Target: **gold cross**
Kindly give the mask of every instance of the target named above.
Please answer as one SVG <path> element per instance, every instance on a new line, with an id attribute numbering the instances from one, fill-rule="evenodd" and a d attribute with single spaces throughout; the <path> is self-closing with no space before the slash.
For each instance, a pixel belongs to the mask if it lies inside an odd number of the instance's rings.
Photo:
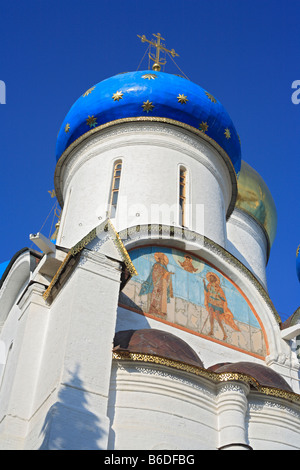
<path id="1" fill-rule="evenodd" d="M 54 189 L 50 191 L 49 189 L 48 193 L 50 194 L 51 198 L 55 198 L 56 196 L 55 190 Z"/>
<path id="2" fill-rule="evenodd" d="M 157 37 L 157 41 L 153 40 L 151 41 L 147 39 L 145 35 L 141 36 L 138 35 L 142 42 L 146 42 L 155 47 L 156 49 L 156 53 L 155 58 L 149 51 L 149 57 L 154 63 L 152 67 L 152 69 L 156 71 L 160 71 L 161 69 L 161 65 L 165 65 L 166 61 L 165 59 L 160 59 L 160 51 L 163 51 L 171 54 L 173 56 L 171 57 L 179 56 L 175 51 L 174 49 L 170 50 L 166 48 L 162 43 L 161 45 L 161 40 L 164 41 L 166 40 L 162 37 L 160 33 L 156 34 L 158 35 L 154 34 L 153 35 L 156 39 Z"/>

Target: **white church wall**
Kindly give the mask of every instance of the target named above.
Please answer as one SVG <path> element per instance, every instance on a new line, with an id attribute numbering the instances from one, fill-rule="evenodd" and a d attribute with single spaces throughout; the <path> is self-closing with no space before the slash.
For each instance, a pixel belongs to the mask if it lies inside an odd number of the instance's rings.
<path id="1" fill-rule="evenodd" d="M 172 225 L 179 225 L 179 165 L 185 166 L 188 173 L 187 221 L 189 228 L 204 234 L 224 247 L 226 238 L 226 214 L 231 198 L 231 184 L 229 172 L 221 156 L 207 143 L 187 132 L 179 131 L 173 126 L 149 123 L 145 124 L 133 123 L 129 125 L 116 126 L 100 135 L 91 136 L 87 142 L 83 142 L 68 156 L 64 165 L 56 175 L 56 186 L 61 187 L 69 214 L 63 214 L 58 244 L 71 247 L 86 233 L 109 215 L 108 209 L 114 162 L 122 160 L 122 170 L 117 213 L 112 219 L 118 231 L 131 225 L 156 222 Z"/>
<path id="2" fill-rule="evenodd" d="M 44 288 L 38 284 L 32 284 L 22 297 L 18 307 L 14 307 L 2 331 L 2 336 L 4 341 L 9 338 L 11 344 L 1 388 L 2 421 L 0 431 L 1 435 L 0 444 L 1 448 L 23 448 L 28 429 L 29 423 L 35 408 L 36 386 L 40 369 L 40 360 L 44 342 L 44 335 L 48 318 L 42 295 Z"/>
<path id="3" fill-rule="evenodd" d="M 299 437 L 300 429 L 300 410 L 298 406 L 281 399 L 258 396 L 254 391 L 249 397 L 248 414 L 248 435 L 250 443 L 255 450 L 300 450 L 300 445 Z"/>
<path id="4" fill-rule="evenodd" d="M 296 393 L 300 392 L 299 367 L 292 336 L 282 334 L 278 316 L 267 293 L 266 267 L 269 247 L 265 232 L 254 219 L 234 207 L 237 194 L 237 178 L 231 162 L 219 145 L 202 132 L 166 118 L 153 118 L 144 114 L 145 118 L 131 118 L 93 128 L 86 126 L 88 132 L 68 147 L 57 163 L 55 175 L 55 194 L 63 208 L 56 248 L 47 240 L 48 254 L 41 259 L 39 253 L 20 251 L 0 288 L 0 449 L 96 450 L 101 449 L 199 450 L 220 449 L 299 449 L 300 416 L 299 397 L 284 389 L 263 388 L 259 379 L 255 380 L 256 364 L 267 366 L 281 375 Z M 140 333 L 140 343 L 132 341 L 133 355 L 127 354 L 126 346 L 114 345 L 115 334 L 123 330 L 157 330 L 145 346 L 149 331 Z M 112 182 L 116 163 L 122 163 L 116 214 L 111 211 Z M 219 377 L 211 368 L 217 364 L 247 362 L 243 372 L 229 372 Z M 184 192 L 185 200 L 184 223 L 180 213 L 180 169 L 185 171 Z M 218 128 L 229 139 L 225 147 L 238 157 L 230 130 Z M 77 135 L 68 123 L 60 134 L 67 140 Z M 112 222 L 111 230 L 98 225 L 109 218 Z M 134 262 L 141 268 L 141 276 L 132 269 Z M 81 240 L 81 246 L 68 253 L 63 248 L 71 249 Z M 216 101 L 208 94 L 210 110 Z"/>
<path id="5" fill-rule="evenodd" d="M 265 234 L 260 226 L 256 223 L 252 217 L 241 211 L 236 209 L 232 214 L 230 218 L 227 222 L 227 249 L 243 263 L 247 267 L 248 267 L 261 283 L 267 291 L 266 267 L 267 263 L 267 242 Z"/>
<path id="6" fill-rule="evenodd" d="M 5 351 L 5 356 L 3 362 L 1 365 L 1 381 L 0 392 L 1 396 L 0 405 L 0 449 L 6 449 L 19 448 L 19 440 L 15 438 L 13 430 L 18 420 L 19 427 L 23 422 L 10 416 L 10 402 L 13 385 L 21 346 L 21 342 L 16 340 L 22 338 L 23 328 L 18 329 L 19 324 L 18 320 L 21 313 L 19 308 L 15 305 L 10 311 L 4 326 L 1 332 L 1 342 L 3 342 Z"/>
<path id="7" fill-rule="evenodd" d="M 153 367 L 146 364 L 135 365 L 128 363 L 118 365 L 114 364 L 108 413 L 111 420 L 111 428 L 108 445 L 108 449 L 149 449 L 153 450 L 166 449 L 180 450 L 185 449 L 214 450 L 217 445 L 217 420 L 215 398 L 215 393 L 211 384 L 202 382 L 184 373 L 177 373 L 167 368 L 157 365 Z"/>
<path id="8" fill-rule="evenodd" d="M 45 288 L 33 283 L 26 292 L 19 305 L 10 312 L 2 331 L 2 338 L 8 343 L 13 342 L 7 370 L 1 388 L 0 410 L 2 414 L 0 429 L 0 448 L 25 449 L 103 448 L 120 449 L 136 448 L 145 449 L 210 449 L 233 444 L 229 438 L 237 427 L 235 423 L 244 423 L 238 435 L 243 445 L 255 448 L 298 448 L 299 407 L 284 400 L 263 397 L 252 392 L 248 395 L 249 405 L 245 401 L 245 394 L 240 385 L 222 389 L 204 378 L 157 365 L 153 367 L 143 363 L 114 365 L 111 373 L 113 337 L 116 331 L 130 329 L 157 328 L 176 335 L 192 347 L 207 368 L 217 363 L 245 361 L 263 364 L 264 361 L 214 341 L 190 333 L 184 330 L 117 306 L 120 275 L 120 259 L 110 260 L 102 254 L 84 250 L 78 265 L 49 308 L 42 297 Z M 292 373 L 287 364 L 289 345 L 280 338 L 279 329 L 272 312 L 255 288 L 237 268 L 225 261 L 218 253 L 219 266 L 236 281 L 254 303 L 267 330 L 272 353 L 267 359 L 270 366 L 281 373 L 288 382 Z M 201 247 L 201 254 L 214 263 L 214 252 Z M 283 425 L 285 430 L 284 438 L 280 434 Z"/>
<path id="9" fill-rule="evenodd" d="M 103 255 L 84 250 L 77 268 L 51 306 L 51 317 L 47 337 L 47 344 L 43 357 L 43 372 L 47 377 L 40 376 L 39 389 L 43 391 L 44 396 L 55 388 L 54 398 L 43 421 L 49 423 L 43 433 L 43 448 L 52 449 L 63 449 L 106 448 L 108 432 L 107 405 L 112 356 L 111 351 L 115 328 L 115 321 L 120 278 L 119 260 L 109 260 Z"/>
<path id="10" fill-rule="evenodd" d="M 116 310 L 120 284 L 120 257 L 114 260 L 108 258 L 102 254 L 83 250 L 79 264 L 51 305 L 46 304 L 43 295 L 46 287 L 34 282 L 25 292 L 19 304 L 10 313 L 3 328 L 1 337 L 4 342 L 12 345 L 9 349 L 8 361 L 1 385 L 0 416 L 0 449 L 21 449 L 106 448 L 109 423 L 107 416 L 107 405 L 112 355 L 112 345 L 115 329 Z"/>
<path id="11" fill-rule="evenodd" d="M 300 450 L 299 435 L 299 406 L 276 397 L 268 397 L 251 389 L 248 384 L 235 381 L 215 383 L 205 378 L 157 364 L 115 359 L 113 365 L 108 413 L 111 423 L 108 445 L 109 450 L 144 449 L 148 450 L 171 449 L 199 450 L 234 449 L 245 450 L 251 448 L 255 450 Z"/>

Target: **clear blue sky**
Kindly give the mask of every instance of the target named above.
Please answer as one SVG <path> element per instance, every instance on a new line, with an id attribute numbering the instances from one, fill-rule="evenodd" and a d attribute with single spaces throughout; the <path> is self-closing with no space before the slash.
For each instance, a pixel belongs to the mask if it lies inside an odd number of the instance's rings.
<path id="1" fill-rule="evenodd" d="M 299 197 L 300 161 L 300 105 L 291 103 L 292 82 L 300 79 L 299 61 L 300 45 L 299 0 L 138 0 L 97 0 L 32 0 L 8 2 L 0 0 L 0 79 L 6 83 L 6 105 L 0 105 L 0 128 L 2 225 L 0 251 L 0 263 L 10 259 L 19 249 L 30 245 L 29 234 L 40 230 L 54 202 L 47 192 L 53 188 L 56 136 L 66 113 L 74 102 L 87 88 L 112 75 L 137 69 L 146 47 L 136 36 L 144 34 L 149 38 L 159 31 L 165 39 L 167 47 L 174 48 L 180 57 L 176 59 L 177 64 L 190 79 L 209 91 L 218 98 L 228 111 L 236 127 L 242 141 L 242 157 L 262 175 L 274 198 L 278 213 L 278 231 L 267 268 L 270 297 L 278 311 L 286 317 L 294 312 L 300 305 L 300 288 L 295 269 L 296 249 L 300 242 L 300 201 Z M 165 70 L 171 73 L 179 73 L 170 60 Z M 42 232 L 49 236 L 50 218 Z"/>

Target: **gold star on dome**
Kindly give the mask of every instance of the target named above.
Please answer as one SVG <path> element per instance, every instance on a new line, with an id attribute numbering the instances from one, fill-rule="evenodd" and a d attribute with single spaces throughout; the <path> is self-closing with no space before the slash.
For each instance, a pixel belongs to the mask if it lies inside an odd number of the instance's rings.
<path id="1" fill-rule="evenodd" d="M 150 73 L 146 74 L 142 76 L 143 79 L 147 79 L 149 80 L 153 79 L 153 80 L 157 78 L 157 75 Z"/>
<path id="2" fill-rule="evenodd" d="M 95 127 L 96 127 L 97 123 L 97 119 L 93 116 L 95 115 L 91 116 L 88 116 L 88 119 L 86 119 L 87 124 L 90 128 Z"/>
<path id="3" fill-rule="evenodd" d="M 81 96 L 85 97 L 89 95 L 95 88 L 95 86 L 90 88 Z"/>
<path id="4" fill-rule="evenodd" d="M 115 101 L 118 101 L 123 98 L 123 93 L 120 91 L 118 91 L 112 95 L 112 99 Z"/>
<path id="5" fill-rule="evenodd" d="M 71 124 L 67 123 L 64 129 L 65 133 L 68 133 L 70 129 L 70 125 Z"/>
<path id="6" fill-rule="evenodd" d="M 183 104 L 187 103 L 188 99 L 186 98 L 188 97 L 183 94 L 179 94 L 177 97 L 179 103 Z"/>
<path id="7" fill-rule="evenodd" d="M 231 138 L 231 134 L 229 128 L 226 128 L 224 133 L 226 138 L 229 139 Z"/>
<path id="8" fill-rule="evenodd" d="M 211 93 L 206 92 L 205 93 L 210 100 L 211 102 L 216 103 L 217 102 L 213 95 L 209 94 Z"/>
<path id="9" fill-rule="evenodd" d="M 154 106 L 148 99 L 145 103 L 144 101 L 142 107 L 143 107 L 143 111 L 147 112 L 148 114 L 148 112 L 153 110 Z"/>
<path id="10" fill-rule="evenodd" d="M 203 120 L 199 126 L 200 131 L 204 133 L 207 131 L 209 126 L 208 126 L 207 122 L 203 122 Z"/>

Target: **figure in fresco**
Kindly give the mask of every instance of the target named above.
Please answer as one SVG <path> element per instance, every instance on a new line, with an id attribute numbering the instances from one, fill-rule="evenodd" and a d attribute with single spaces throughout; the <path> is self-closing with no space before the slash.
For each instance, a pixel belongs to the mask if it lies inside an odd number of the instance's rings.
<path id="1" fill-rule="evenodd" d="M 212 272 L 207 272 L 206 277 L 208 283 L 207 285 L 204 279 L 203 280 L 205 297 L 205 306 L 209 316 L 210 324 L 210 330 L 209 335 L 212 336 L 214 331 L 214 321 L 217 321 L 224 335 L 223 340 L 226 340 L 227 336 L 223 325 L 223 321 L 225 323 L 235 330 L 240 332 L 240 330 L 234 321 L 232 312 L 229 310 L 225 294 L 220 285 L 220 279 L 216 274 Z"/>
<path id="2" fill-rule="evenodd" d="M 167 266 L 169 262 L 168 257 L 164 253 L 158 252 L 154 254 L 155 262 L 147 279 L 142 285 L 139 295 L 150 294 L 150 304 L 148 313 L 163 316 L 167 316 L 167 305 L 173 296 L 172 276 L 174 273 L 168 271 Z"/>
<path id="3" fill-rule="evenodd" d="M 221 341 L 225 345 L 264 359 L 267 350 L 266 337 L 258 316 L 247 297 L 243 293 L 231 280 L 201 258 L 191 253 L 168 247 L 148 245 L 131 251 L 131 256 L 137 270 L 138 275 L 131 278 L 120 294 L 120 306 L 137 313 L 147 315 L 158 321 L 167 322 L 175 327 L 206 338 L 211 341 Z"/>
<path id="4" fill-rule="evenodd" d="M 193 265 L 193 261 L 191 256 L 187 254 L 185 254 L 184 257 L 184 261 L 182 262 L 179 261 L 180 266 L 186 271 L 193 273 L 197 272 L 197 267 L 196 269 Z"/>

